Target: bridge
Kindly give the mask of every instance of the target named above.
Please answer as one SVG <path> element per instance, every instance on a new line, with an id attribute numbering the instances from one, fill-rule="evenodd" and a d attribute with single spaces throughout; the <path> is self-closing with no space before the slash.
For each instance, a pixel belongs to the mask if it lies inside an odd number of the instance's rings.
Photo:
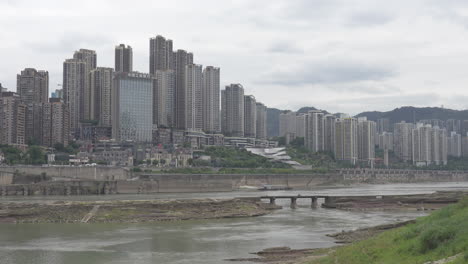
<path id="1" fill-rule="evenodd" d="M 281 195 L 277 196 L 261 196 L 260 199 L 269 199 L 270 203 L 271 204 L 275 204 L 276 199 L 290 199 L 291 203 L 290 207 L 294 209 L 295 208 L 297 208 L 297 200 L 300 199 L 311 199 L 311 208 L 317 208 L 318 204 L 318 199 L 323 198 L 321 199 L 325 199 L 325 203 L 328 203 L 329 201 L 332 197 L 323 195 L 303 195 L 305 196 L 299 195 Z"/>

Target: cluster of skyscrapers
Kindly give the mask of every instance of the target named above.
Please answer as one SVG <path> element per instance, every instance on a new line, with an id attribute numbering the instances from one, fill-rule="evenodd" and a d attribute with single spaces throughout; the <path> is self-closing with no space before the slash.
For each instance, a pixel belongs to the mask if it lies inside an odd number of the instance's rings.
<path id="1" fill-rule="evenodd" d="M 304 137 L 304 145 L 313 152 L 329 152 L 334 154 L 336 160 L 348 161 L 354 164 L 359 161 L 367 162 L 372 165 L 375 158 L 375 147 L 376 123 L 365 118 L 351 118 L 345 115 L 341 115 L 337 116 L 314 110 L 303 114 L 299 114 L 292 112 L 287 112 L 280 114 L 280 136 L 285 136 L 287 141 L 295 137 Z"/>
<path id="2" fill-rule="evenodd" d="M 4 87 L 0 93 L 0 144 L 23 146 L 29 143 L 40 144 L 46 146 L 52 146 L 57 143 L 68 144 L 69 136 L 69 115 L 68 108 L 61 99 L 55 98 L 48 99 L 49 75 L 47 71 L 40 71 L 30 68 L 26 68 L 17 75 L 17 93 L 7 91 Z"/>
<path id="3" fill-rule="evenodd" d="M 72 57 L 63 62 L 63 88 L 55 91 L 52 98 L 48 99 L 49 89 L 48 72 L 27 68 L 18 75 L 17 93 L 3 91 L 1 99 L 3 101 L 0 118 L 2 127 L 0 143 L 24 145 L 30 141 L 47 146 L 52 146 L 56 143 L 67 145 L 70 139 L 111 139 L 144 143 L 154 142 L 159 129 L 165 129 L 240 137 L 267 139 L 266 113 L 268 109 L 251 95 L 244 95 L 244 90 L 241 84 L 229 84 L 224 91 L 220 91 L 220 68 L 212 66 L 203 66 L 194 62 L 194 54 L 181 49 L 174 50 L 172 41 L 159 35 L 149 40 L 149 73 L 144 73 L 133 71 L 133 52 L 130 46 L 122 44 L 115 47 L 115 68 L 97 66 L 97 55 L 94 50 L 82 49 L 75 51 Z"/>
<path id="4" fill-rule="evenodd" d="M 351 118 L 346 116 L 326 114 L 321 111 L 310 111 L 306 113 L 298 113 L 287 111 L 280 114 L 280 136 L 284 136 L 288 142 L 297 137 L 303 137 L 305 147 L 314 152 L 332 152 L 337 160 L 343 160 L 352 162 L 365 161 L 372 165 L 376 159 L 375 152 L 376 147 L 384 150 L 384 164 L 388 165 L 388 151 L 393 151 L 401 161 L 410 162 L 417 166 L 438 165 L 446 165 L 448 156 L 460 157 L 468 155 L 468 120 L 463 121 L 451 119 L 444 121 L 435 119 L 429 120 L 421 120 L 416 123 L 401 122 L 392 124 L 388 118 L 378 119 L 376 123 L 365 118 Z"/>
<path id="5" fill-rule="evenodd" d="M 383 131 L 381 137 L 388 142 L 386 146 L 379 146 L 382 148 L 387 148 L 394 151 L 396 156 L 405 161 L 412 161 L 413 164 L 421 166 L 426 165 L 443 165 L 447 164 L 447 157 L 451 156 L 455 157 L 468 156 L 468 140 L 466 130 L 463 137 L 461 126 L 462 120 L 452 120 L 445 121 L 439 120 L 422 120 L 415 124 L 411 123 L 402 122 L 394 124 L 393 132 Z M 450 124 L 454 122 L 460 125 L 456 127 Z"/>

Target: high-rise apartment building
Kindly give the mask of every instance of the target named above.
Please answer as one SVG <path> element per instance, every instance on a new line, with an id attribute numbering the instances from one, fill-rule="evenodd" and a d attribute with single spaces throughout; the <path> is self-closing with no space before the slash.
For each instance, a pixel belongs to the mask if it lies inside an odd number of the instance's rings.
<path id="1" fill-rule="evenodd" d="M 154 75 L 158 70 L 164 70 L 173 69 L 174 62 L 173 61 L 173 49 L 172 40 L 167 40 L 162 35 L 158 35 L 155 37 L 150 39 L 150 65 L 149 72 Z"/>
<path id="2" fill-rule="evenodd" d="M 212 66 L 206 66 L 203 72 L 203 89 L 202 93 L 203 99 L 203 127 L 204 131 L 212 133 L 218 133 L 221 131 L 220 118 L 220 69 Z"/>
<path id="3" fill-rule="evenodd" d="M 69 128 L 69 110 L 61 98 L 50 98 L 50 102 L 43 105 L 43 130 L 42 132 L 43 136 L 42 145 L 52 147 L 58 143 L 67 146 L 69 142 L 70 133 Z"/>
<path id="4" fill-rule="evenodd" d="M 68 106 L 70 115 L 70 121 L 71 133 L 77 133 L 77 129 L 79 128 L 80 121 L 84 119 L 84 98 L 85 80 L 87 79 L 86 68 L 86 64 L 84 61 L 77 59 L 68 59 L 64 62 L 63 69 L 63 80 L 64 102 Z"/>
<path id="5" fill-rule="evenodd" d="M 335 127 L 336 117 L 332 115 L 325 115 L 324 118 L 324 149 L 325 151 L 334 152 L 335 148 Z"/>
<path id="6" fill-rule="evenodd" d="M 348 161 L 354 164 L 358 158 L 358 123 L 357 119 L 353 118 L 345 118 L 343 119 L 337 119 L 335 126 L 335 149 L 334 153 L 335 155 L 335 159 Z"/>
<path id="7" fill-rule="evenodd" d="M 404 122 L 394 124 L 394 151 L 396 156 L 400 159 L 404 161 L 408 161 L 412 160 L 412 131 L 414 128 L 414 124 Z"/>
<path id="8" fill-rule="evenodd" d="M 461 134 L 462 132 L 462 124 L 461 120 L 452 119 L 448 119 L 446 122 L 446 128 L 448 133 L 454 132 L 458 134 Z"/>
<path id="9" fill-rule="evenodd" d="M 302 113 L 296 115 L 296 127 L 295 132 L 296 137 L 300 137 L 305 138 L 306 128 L 306 115 Z"/>
<path id="10" fill-rule="evenodd" d="M 83 97 L 83 120 L 92 120 L 90 113 L 92 103 L 91 102 L 91 95 L 89 73 L 97 67 L 97 56 L 95 50 L 81 49 L 75 52 L 73 58 L 77 60 L 83 61 L 85 64 L 85 70 L 84 68 L 85 74 L 84 86 Z"/>
<path id="11" fill-rule="evenodd" d="M 462 155 L 462 138 L 460 134 L 458 134 L 454 131 L 452 131 L 447 139 L 447 152 L 448 156 L 459 157 L 463 156 Z"/>
<path id="12" fill-rule="evenodd" d="M 175 101 L 175 74 L 173 70 L 157 70 L 154 76 L 156 79 L 155 91 L 153 93 L 153 124 L 157 125 L 157 127 L 165 128 L 170 127 L 174 127 L 175 109 L 174 103 Z"/>
<path id="13" fill-rule="evenodd" d="M 64 94 L 63 89 L 56 89 L 53 93 L 52 91 L 51 97 L 54 98 L 59 98 L 63 100 L 64 98 Z"/>
<path id="14" fill-rule="evenodd" d="M 175 64 L 175 72 L 176 78 L 175 87 L 176 85 L 175 94 L 175 120 L 176 128 L 181 129 L 186 129 L 186 101 L 185 80 L 186 66 L 193 64 L 193 54 L 187 52 L 183 50 L 177 50 L 174 56 Z"/>
<path id="15" fill-rule="evenodd" d="M 309 111 L 307 115 L 305 115 L 305 134 L 304 143 L 307 149 L 313 152 L 318 152 L 324 150 L 324 114 L 319 111 Z"/>
<path id="16" fill-rule="evenodd" d="M 25 127 L 26 111 L 26 105 L 22 103 L 19 95 L 13 92 L 2 92 L 1 100 L 0 127 L 0 143 L 10 145 L 25 145 L 26 143 Z"/>
<path id="17" fill-rule="evenodd" d="M 390 119 L 388 118 L 380 118 L 382 119 L 377 119 L 377 130 L 378 134 L 382 134 L 384 132 L 391 132 Z"/>
<path id="18" fill-rule="evenodd" d="M 26 68 L 17 75 L 17 91 L 22 103 L 26 105 L 25 126 L 25 139 L 27 143 L 41 144 L 42 136 L 42 104 L 48 102 L 49 75 L 47 71 L 38 71 L 32 68 Z"/>
<path id="19" fill-rule="evenodd" d="M 297 125 L 296 127 L 297 117 L 296 112 L 289 111 L 285 111 L 285 112 L 280 113 L 279 120 L 279 135 L 280 137 L 284 137 L 287 135 L 291 135 L 295 138 L 297 131 L 296 133 Z"/>
<path id="20" fill-rule="evenodd" d="M 448 136 L 447 132 L 445 128 L 440 128 L 437 126 L 432 128 L 432 148 L 431 146 L 432 153 L 432 162 L 437 165 L 446 165 L 447 163 L 448 150 L 447 141 L 447 136 Z"/>
<path id="21" fill-rule="evenodd" d="M 148 142 L 152 142 L 153 122 L 153 93 L 156 80 L 148 74 L 134 72 L 130 73 L 119 73 L 115 75 L 113 87 L 114 91 L 112 94 L 112 137 L 119 141 Z"/>
<path id="22" fill-rule="evenodd" d="M 125 44 L 121 44 L 115 47 L 115 72 L 132 72 L 133 70 L 133 54 L 132 47 L 128 45 L 126 46 Z"/>
<path id="23" fill-rule="evenodd" d="M 256 106 L 256 135 L 258 139 L 267 139 L 267 107 L 263 104 L 257 101 Z"/>
<path id="24" fill-rule="evenodd" d="M 383 133 L 378 135 L 378 137 L 377 144 L 379 149 L 386 150 L 394 150 L 394 138 L 393 133 L 385 132 Z"/>
<path id="25" fill-rule="evenodd" d="M 47 71 L 38 71 L 33 68 L 27 68 L 20 72 L 17 76 L 17 91 L 23 103 L 27 105 L 34 103 L 48 103 L 49 79 L 49 75 Z"/>
<path id="26" fill-rule="evenodd" d="M 222 113 L 222 130 L 223 134 L 227 136 L 238 137 L 244 137 L 244 124 L 245 126 L 244 117 L 244 89 L 242 85 L 238 84 L 232 84 L 224 88 L 226 89 L 221 91 Z"/>
<path id="27" fill-rule="evenodd" d="M 433 152 L 432 148 L 433 144 L 433 139 L 432 126 L 429 124 L 425 124 L 419 123 L 412 131 L 412 156 L 413 164 L 420 166 L 421 165 L 430 165 L 432 162 L 432 156 Z"/>
<path id="28" fill-rule="evenodd" d="M 257 124 L 256 120 L 257 116 L 256 111 L 256 100 L 254 96 L 250 95 L 245 95 L 244 98 L 244 136 L 247 137 L 252 138 L 256 138 L 256 124 Z"/>
<path id="29" fill-rule="evenodd" d="M 202 100 L 203 96 L 202 94 L 203 80 L 202 65 L 190 64 L 185 66 L 185 80 L 184 84 L 185 96 L 185 120 L 186 122 L 185 129 L 201 131 L 203 128 L 203 104 Z"/>
<path id="30" fill-rule="evenodd" d="M 89 76 L 90 80 L 90 119 L 98 121 L 99 126 L 110 127 L 111 125 L 112 114 L 111 103 L 112 105 L 113 76 L 114 72 L 112 68 L 98 67 L 90 72 Z"/>
<path id="31" fill-rule="evenodd" d="M 358 159 L 363 161 L 367 161 L 371 163 L 375 160 L 375 146 L 376 138 L 375 140 L 376 130 L 376 123 L 372 121 L 364 120 L 358 122 Z"/>

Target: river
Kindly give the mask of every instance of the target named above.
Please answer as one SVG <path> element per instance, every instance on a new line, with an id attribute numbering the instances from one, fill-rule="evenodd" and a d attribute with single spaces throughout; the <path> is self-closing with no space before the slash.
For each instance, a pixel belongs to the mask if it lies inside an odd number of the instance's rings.
<path id="1" fill-rule="evenodd" d="M 335 245 L 334 240 L 325 236 L 327 234 L 363 227 L 408 220 L 424 215 L 424 212 L 350 212 L 318 208 L 310 209 L 310 200 L 298 201 L 299 209 L 290 209 L 288 200 L 278 200 L 276 204 L 283 205 L 283 209 L 266 216 L 252 218 L 143 224 L 24 224 L 18 225 L 0 224 L 0 264 L 69 264 L 152 263 L 175 263 L 207 264 L 230 263 L 223 259 L 246 257 L 254 257 L 248 253 L 272 247 L 287 246 L 295 249 L 329 247 Z M 378 195 L 428 193 L 439 190 L 468 190 L 468 183 L 441 183 L 439 184 L 365 185 L 346 188 L 319 188 L 309 191 L 245 192 L 191 194 L 129 195 L 66 197 L 29 197 L 25 198 L 13 197 L 1 198 L 0 202 L 24 201 L 49 202 L 62 199 L 84 200 L 95 199 L 144 199 L 228 198 L 244 196 L 258 196 L 268 194 L 286 194 L 363 195 Z"/>

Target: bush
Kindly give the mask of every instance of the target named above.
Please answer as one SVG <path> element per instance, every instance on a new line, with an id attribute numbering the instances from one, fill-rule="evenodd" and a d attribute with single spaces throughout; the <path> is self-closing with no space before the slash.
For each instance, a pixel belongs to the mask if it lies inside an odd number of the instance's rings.
<path id="1" fill-rule="evenodd" d="M 423 232 L 420 237 L 421 246 L 420 251 L 421 253 L 425 253 L 429 251 L 433 250 L 437 248 L 441 245 L 455 237 L 456 233 L 453 227 L 432 226 Z"/>

